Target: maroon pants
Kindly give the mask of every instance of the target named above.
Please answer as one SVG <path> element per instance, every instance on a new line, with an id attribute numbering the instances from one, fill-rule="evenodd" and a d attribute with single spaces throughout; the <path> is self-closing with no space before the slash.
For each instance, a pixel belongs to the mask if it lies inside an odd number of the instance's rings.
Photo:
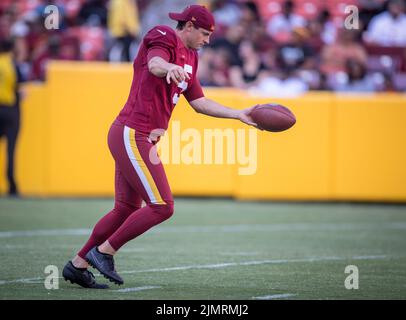
<path id="1" fill-rule="evenodd" d="M 155 225 L 171 217 L 174 209 L 172 195 L 163 166 L 156 151 L 156 146 L 147 135 L 142 134 L 131 128 L 125 126 L 116 120 L 111 126 L 108 136 L 108 143 L 110 151 L 115 161 L 115 204 L 113 210 L 106 214 L 95 226 L 89 239 L 78 255 L 83 258 L 90 249 L 108 240 L 112 247 L 117 250 L 127 242 L 143 233 Z M 147 205 L 141 208 L 142 199 Z"/>

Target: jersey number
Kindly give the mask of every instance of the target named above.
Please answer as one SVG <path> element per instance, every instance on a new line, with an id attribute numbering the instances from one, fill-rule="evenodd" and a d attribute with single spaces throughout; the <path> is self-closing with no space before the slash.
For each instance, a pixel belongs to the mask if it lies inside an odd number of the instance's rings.
<path id="1" fill-rule="evenodd" d="M 188 86 L 188 82 L 184 81 L 182 81 L 182 82 L 178 84 L 178 88 L 182 89 L 181 90 L 175 93 L 172 100 L 173 104 L 176 105 L 180 97 L 180 94 L 186 90 Z M 192 74 L 192 72 L 193 70 L 191 65 L 187 64 L 185 64 L 183 68 L 187 73 Z"/>

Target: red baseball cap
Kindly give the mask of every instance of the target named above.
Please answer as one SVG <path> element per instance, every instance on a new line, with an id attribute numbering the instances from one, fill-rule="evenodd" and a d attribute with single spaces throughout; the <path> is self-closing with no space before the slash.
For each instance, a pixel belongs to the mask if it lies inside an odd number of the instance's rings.
<path id="1" fill-rule="evenodd" d="M 191 21 L 196 27 L 200 27 L 205 29 L 209 31 L 214 31 L 215 25 L 215 21 L 213 16 L 209 10 L 205 6 L 197 5 L 191 5 L 186 7 L 182 13 L 169 13 L 169 17 L 174 20 L 179 21 L 188 22 L 186 21 Z"/>

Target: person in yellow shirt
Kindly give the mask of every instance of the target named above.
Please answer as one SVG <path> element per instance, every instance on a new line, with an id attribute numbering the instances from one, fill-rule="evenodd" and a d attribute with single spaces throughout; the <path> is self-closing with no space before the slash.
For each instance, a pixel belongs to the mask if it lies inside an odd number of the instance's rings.
<path id="1" fill-rule="evenodd" d="M 132 61 L 136 53 L 132 48 L 135 44 L 140 32 L 140 24 L 138 14 L 138 8 L 135 0 L 111 0 L 108 15 L 108 28 L 111 35 L 114 39 L 114 44 L 110 51 L 109 58 L 110 61 Z"/>
<path id="2" fill-rule="evenodd" d="M 18 196 L 18 190 L 14 175 L 14 161 L 15 149 L 19 130 L 20 118 L 20 113 L 18 88 L 18 84 L 21 80 L 21 75 L 14 61 L 12 52 L 13 46 L 12 42 L 8 40 L 0 40 L 0 138 L 5 136 L 7 143 L 7 177 L 9 186 L 8 193 L 11 196 Z"/>

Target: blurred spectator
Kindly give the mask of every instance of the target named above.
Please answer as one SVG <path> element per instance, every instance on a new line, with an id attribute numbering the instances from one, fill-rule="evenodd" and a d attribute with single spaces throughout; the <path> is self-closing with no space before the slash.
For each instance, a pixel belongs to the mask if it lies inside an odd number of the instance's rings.
<path id="1" fill-rule="evenodd" d="M 398 73 L 394 75 L 393 76 L 388 82 L 388 83 L 391 87 L 392 91 L 401 91 L 406 93 L 406 73 Z"/>
<path id="2" fill-rule="evenodd" d="M 226 28 L 230 26 L 235 25 L 240 23 L 241 14 L 241 10 L 237 3 L 224 0 L 214 0 L 211 5 L 211 10 L 215 18 L 216 24 L 216 28 Z"/>
<path id="3" fill-rule="evenodd" d="M 29 61 L 31 66 L 28 78 L 30 80 L 44 80 L 46 71 L 46 63 L 50 57 L 48 44 L 49 45 L 50 37 L 58 38 L 59 34 L 58 30 L 49 30 L 45 29 L 44 22 L 44 18 L 38 13 L 41 9 L 37 7 L 34 12 L 29 12 L 26 18 L 26 23 L 28 24 L 30 32 L 25 38 L 26 40 L 29 53 Z"/>
<path id="4" fill-rule="evenodd" d="M 241 18 L 239 23 L 244 30 L 244 38 L 250 41 L 256 49 L 259 54 L 266 52 L 270 47 L 274 46 L 274 42 L 270 35 L 268 35 L 266 28 L 266 23 L 263 21 L 256 4 L 254 1 L 248 1 L 243 3 L 241 7 Z"/>
<path id="5" fill-rule="evenodd" d="M 367 31 L 365 34 L 365 40 L 368 42 L 384 46 L 406 46 L 406 25 L 405 4 L 404 0 L 389 0 L 388 6 L 388 10 L 376 16 L 371 20 Z"/>
<path id="6" fill-rule="evenodd" d="M 261 79 L 268 75 L 265 64 L 261 60 L 256 50 L 253 45 L 250 41 L 243 41 L 239 48 L 239 55 L 241 60 L 241 64 L 230 67 L 230 81 L 232 86 L 237 87 L 242 89 L 246 89 L 256 84 Z"/>
<path id="7" fill-rule="evenodd" d="M 220 47 L 215 51 L 211 49 L 208 49 L 203 52 L 199 60 L 199 64 L 198 73 L 199 79 L 202 85 L 207 86 L 223 87 L 231 85 L 230 80 L 229 71 L 231 66 L 230 61 L 230 55 L 228 50 L 224 47 Z"/>
<path id="8" fill-rule="evenodd" d="M 141 31 L 142 29 L 141 37 L 149 31 L 150 29 L 159 24 L 167 25 L 175 27 L 173 20 L 169 19 L 168 12 L 181 12 L 188 5 L 196 4 L 196 0 L 147 0 L 148 5 L 144 9 L 143 13 L 139 16 L 142 18 L 141 24 L 142 26 Z"/>
<path id="9" fill-rule="evenodd" d="M 107 9 L 106 4 L 107 0 L 86 0 L 80 9 L 78 15 L 78 20 L 81 25 L 96 26 L 106 28 L 107 26 Z"/>
<path id="10" fill-rule="evenodd" d="M 279 46 L 276 57 L 277 67 L 280 72 L 280 74 L 285 75 L 299 79 L 305 83 L 310 89 L 318 89 L 320 84 L 319 73 L 317 69 L 316 51 L 309 45 L 309 40 L 311 35 L 309 29 L 302 27 L 296 27 L 292 33 L 292 39 L 289 43 Z"/>
<path id="11" fill-rule="evenodd" d="M 80 42 L 80 52 L 81 60 L 90 61 L 96 61 L 105 60 L 106 52 L 106 45 L 105 40 L 106 34 L 106 30 L 100 27 L 94 26 L 83 26 L 77 27 L 72 30 L 74 35 Z"/>
<path id="12" fill-rule="evenodd" d="M 337 35 L 337 30 L 336 26 L 332 20 L 330 14 L 328 10 L 324 9 L 324 10 L 320 12 L 316 19 L 309 21 L 308 27 L 311 33 L 311 39 L 310 39 L 315 46 L 318 47 L 322 44 L 329 44 L 333 43 L 336 39 Z"/>
<path id="13" fill-rule="evenodd" d="M 37 39 L 35 43 L 35 48 L 32 53 L 31 60 L 32 66 L 30 79 L 45 80 L 46 69 L 46 65 L 49 59 L 56 59 L 58 52 L 58 43 L 57 37 L 49 38 L 46 36 L 42 36 Z"/>
<path id="14" fill-rule="evenodd" d="M 260 54 L 262 54 L 266 52 L 271 48 L 275 47 L 275 44 L 273 40 L 267 33 L 265 24 L 261 22 L 252 25 L 249 31 L 250 32 L 245 35 L 250 35 L 247 38 L 251 41 L 258 52 Z"/>
<path id="15" fill-rule="evenodd" d="M 110 33 L 114 39 L 114 43 L 109 53 L 109 61 L 132 61 L 136 54 L 137 48 L 137 41 L 140 31 L 140 25 L 138 15 L 138 8 L 135 0 L 111 0 L 109 9 L 108 20 L 108 24 Z"/>
<path id="16" fill-rule="evenodd" d="M 372 18 L 377 15 L 384 11 L 385 5 L 387 2 L 387 0 L 358 0 L 359 6 L 360 7 L 359 16 L 364 27 L 367 28 Z"/>
<path id="17" fill-rule="evenodd" d="M 331 84 L 331 89 L 335 91 L 358 92 L 374 92 L 378 89 L 373 77 L 367 75 L 367 70 L 365 65 L 356 60 L 348 59 L 346 62 L 346 72 L 342 74 L 333 76 L 334 78 L 330 78 Z"/>
<path id="18" fill-rule="evenodd" d="M 303 94 L 308 91 L 309 87 L 300 77 L 293 75 L 284 75 L 280 77 L 273 75 L 260 80 L 258 84 L 250 88 L 248 91 L 256 95 L 266 96 L 271 97 L 294 97 Z"/>
<path id="19" fill-rule="evenodd" d="M 5 136 L 7 143 L 7 168 L 8 190 L 8 194 L 12 196 L 18 196 L 18 188 L 14 174 L 15 154 L 15 149 L 19 131 L 20 119 L 20 106 L 18 88 L 18 83 L 22 81 L 21 75 L 13 58 L 11 41 L 3 39 L 0 39 L 0 137 Z"/>
<path id="20" fill-rule="evenodd" d="M 350 58 L 355 60 L 364 65 L 366 65 L 367 61 L 367 53 L 365 49 L 357 40 L 358 33 L 354 30 L 341 29 L 339 32 L 337 42 L 326 46 L 322 49 L 321 56 L 321 64 L 320 69 L 322 73 L 329 74 L 340 72 L 345 72 L 346 68 L 346 61 Z"/>
<path id="21" fill-rule="evenodd" d="M 25 15 L 20 19 L 18 19 L 18 7 L 15 5 L 13 5 L 8 8 L 0 18 L 1 31 L 0 32 L 0 39 L 13 39 L 14 45 L 14 59 L 21 69 L 19 70 L 24 74 L 24 78 L 28 78 L 28 75 L 30 71 L 30 67 L 27 62 L 29 55 L 29 51 L 28 44 L 26 38 L 30 31 L 28 22 L 30 19 L 30 15 Z"/>
<path id="22" fill-rule="evenodd" d="M 245 34 L 245 30 L 242 26 L 238 24 L 228 28 L 224 36 L 225 37 L 220 37 L 216 39 L 210 44 L 210 48 L 217 50 L 221 48 L 226 50 L 231 60 L 230 61 L 231 65 L 241 65 L 241 60 L 239 56 L 239 46 Z"/>
<path id="23" fill-rule="evenodd" d="M 272 17 L 270 21 L 268 22 L 267 27 L 268 34 L 276 41 L 280 43 L 287 42 L 291 40 L 291 34 L 292 30 L 296 27 L 302 27 L 306 26 L 306 21 L 303 17 L 298 15 L 294 13 L 294 1 L 288 0 L 283 4 L 282 12 Z"/>
<path id="24" fill-rule="evenodd" d="M 251 27 L 259 23 L 261 23 L 261 18 L 257 7 L 254 1 L 245 1 L 241 6 L 241 14 L 239 24 L 240 24 L 244 27 L 246 31 L 249 31 Z"/>
<path id="25" fill-rule="evenodd" d="M 310 36 L 310 33 L 308 29 L 303 27 L 298 27 L 293 30 L 292 35 L 291 41 L 279 47 L 277 58 L 278 64 L 282 72 L 288 73 L 302 69 L 313 69 L 316 67 L 315 54 L 314 50 L 307 44 L 307 42 Z"/>
<path id="26" fill-rule="evenodd" d="M 78 60 L 80 56 L 79 45 L 77 39 L 67 35 L 52 34 L 47 37 L 41 37 L 36 43 L 36 47 L 32 54 L 32 63 L 31 74 L 30 78 L 37 80 L 45 80 L 46 74 L 47 63 L 51 60 Z"/>

